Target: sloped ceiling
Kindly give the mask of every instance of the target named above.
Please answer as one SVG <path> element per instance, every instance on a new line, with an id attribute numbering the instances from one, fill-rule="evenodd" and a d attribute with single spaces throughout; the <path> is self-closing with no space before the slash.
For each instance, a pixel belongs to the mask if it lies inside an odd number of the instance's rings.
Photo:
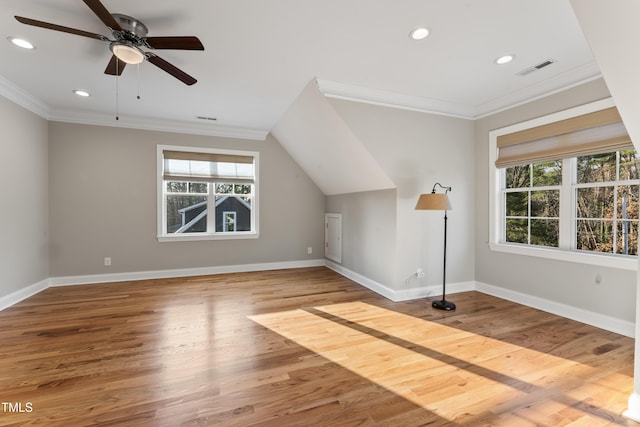
<path id="1" fill-rule="evenodd" d="M 307 173 L 325 195 L 330 195 L 395 188 L 394 184 L 320 91 L 314 79 L 302 91 L 271 133 Z"/>
<path id="2" fill-rule="evenodd" d="M 628 1 L 617 4 L 604 3 L 597 0 L 572 0 L 571 3 L 585 35 L 594 53 L 613 98 L 636 148 L 640 149 L 640 86 L 637 79 L 640 74 L 640 27 L 638 27 L 638 17 L 640 17 L 640 2 L 634 1 Z"/>

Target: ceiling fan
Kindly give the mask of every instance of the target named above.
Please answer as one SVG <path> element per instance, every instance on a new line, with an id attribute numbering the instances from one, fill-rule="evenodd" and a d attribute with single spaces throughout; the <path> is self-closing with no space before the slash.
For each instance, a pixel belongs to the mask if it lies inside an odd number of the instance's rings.
<path id="1" fill-rule="evenodd" d="M 188 85 L 196 84 L 196 79 L 152 52 L 145 52 L 143 48 L 155 49 L 204 50 L 204 46 L 196 36 L 147 37 L 148 29 L 143 23 L 135 18 L 121 14 L 111 14 L 99 0 L 82 0 L 107 27 L 112 32 L 113 40 L 103 35 L 36 20 L 19 16 L 14 16 L 18 21 L 24 24 L 63 32 L 109 42 L 112 56 L 105 70 L 105 74 L 114 75 L 121 75 L 127 64 L 137 64 L 146 60 Z"/>

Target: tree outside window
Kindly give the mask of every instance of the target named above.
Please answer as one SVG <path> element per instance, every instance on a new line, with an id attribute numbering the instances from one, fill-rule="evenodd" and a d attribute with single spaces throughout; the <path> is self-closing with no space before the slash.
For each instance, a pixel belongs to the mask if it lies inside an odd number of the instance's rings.
<path id="1" fill-rule="evenodd" d="M 503 193 L 504 213 L 504 242 L 547 247 L 558 247 L 563 234 L 573 232 L 573 237 L 569 239 L 574 250 L 624 255 L 638 255 L 638 227 L 640 188 L 640 157 L 633 149 L 578 157 L 570 159 L 508 167 L 504 169 Z M 572 224 L 565 230 L 561 230 L 561 194 L 571 194 L 572 200 L 565 202 L 565 209 L 571 209 Z M 563 182 L 563 168 L 569 168 L 571 174 L 564 174 L 573 178 L 571 183 Z M 562 191 L 564 187 L 571 188 L 569 192 Z"/>
<path id="2" fill-rule="evenodd" d="M 507 168 L 505 172 L 505 236 L 505 242 L 557 247 L 559 239 L 559 187 L 562 182 L 562 161 L 554 161 Z"/>

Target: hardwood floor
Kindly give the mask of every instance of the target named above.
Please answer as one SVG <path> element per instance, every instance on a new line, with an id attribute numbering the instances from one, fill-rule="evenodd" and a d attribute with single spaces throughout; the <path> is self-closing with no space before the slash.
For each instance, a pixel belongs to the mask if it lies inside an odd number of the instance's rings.
<path id="1" fill-rule="evenodd" d="M 458 308 L 455 312 L 434 311 L 427 300 L 393 303 L 322 267 L 316 268 L 52 288 L 0 312 L 0 425 L 88 426 L 207 426 L 416 426 L 423 425 L 516 426 L 576 426 L 639 425 L 622 417 L 633 382 L 633 340 L 619 335 L 472 291 L 451 296 Z"/>

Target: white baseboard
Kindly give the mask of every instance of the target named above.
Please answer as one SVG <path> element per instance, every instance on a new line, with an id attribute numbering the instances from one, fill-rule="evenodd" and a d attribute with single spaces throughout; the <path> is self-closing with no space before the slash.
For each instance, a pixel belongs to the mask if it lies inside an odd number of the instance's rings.
<path id="1" fill-rule="evenodd" d="M 480 292 L 524 305 L 584 323 L 593 326 L 633 338 L 635 334 L 635 324 L 631 322 L 568 305 L 550 300 L 495 286 L 480 282 L 476 282 L 476 290 Z"/>
<path id="2" fill-rule="evenodd" d="M 530 295 L 476 281 L 447 284 L 447 295 L 474 290 L 480 292 L 537 309 L 633 338 L 635 334 L 635 324 L 621 319 L 596 313 L 590 311 Z M 395 290 L 348 269 L 340 265 L 327 260 L 325 265 L 329 268 L 363 286 L 393 301 L 397 302 L 430 297 L 439 295 L 442 291 L 442 285 L 433 285 L 425 287 Z"/>
<path id="3" fill-rule="evenodd" d="M 406 301 L 416 299 L 438 296 L 442 296 L 442 284 L 432 285 L 426 287 L 402 289 L 395 291 L 395 297 L 394 301 Z M 475 290 L 475 282 L 471 281 L 466 282 L 461 282 L 451 283 L 446 285 L 446 295 L 448 295 Z"/>
<path id="4" fill-rule="evenodd" d="M 628 402 L 628 409 L 622 414 L 625 416 L 637 422 L 640 422 L 640 395 L 635 392 L 630 395 Z"/>
<path id="5" fill-rule="evenodd" d="M 12 306 L 18 303 L 23 300 L 28 298 L 48 288 L 50 285 L 49 278 L 41 281 L 27 287 L 19 290 L 0 298 L 0 311 Z"/>
<path id="6" fill-rule="evenodd" d="M 326 258 L 325 263 L 326 267 L 351 280 L 393 301 L 397 301 L 395 298 L 395 291 L 378 282 L 346 268 L 341 265 L 327 259 Z"/>
<path id="7" fill-rule="evenodd" d="M 234 265 L 196 268 L 163 270 L 121 273 L 91 275 L 56 277 L 50 278 L 50 286 L 63 286 L 106 283 L 139 280 L 209 275 L 232 273 L 262 271 L 323 266 L 326 262 L 322 259 L 282 262 Z"/>
<path id="8" fill-rule="evenodd" d="M 63 286 L 167 278 L 246 272 L 325 266 L 363 286 L 395 302 L 405 301 L 435 296 L 441 292 L 441 285 L 433 285 L 425 287 L 395 290 L 331 261 L 323 259 L 309 260 L 196 268 L 90 275 L 57 277 L 46 279 L 0 298 L 0 310 L 7 308 L 52 286 Z M 447 295 L 474 290 L 584 323 L 633 338 L 635 334 L 635 324 L 631 322 L 538 297 L 480 282 L 469 281 L 447 284 Z"/>
<path id="9" fill-rule="evenodd" d="M 416 287 L 405 289 L 395 290 L 355 272 L 329 260 L 326 260 L 326 266 L 331 269 L 357 283 L 395 302 L 405 301 L 435 296 L 441 294 L 442 290 L 442 285 L 433 285 L 426 287 Z M 460 283 L 447 284 L 447 294 L 454 294 L 460 292 L 475 290 L 475 282 L 458 282 Z"/>

